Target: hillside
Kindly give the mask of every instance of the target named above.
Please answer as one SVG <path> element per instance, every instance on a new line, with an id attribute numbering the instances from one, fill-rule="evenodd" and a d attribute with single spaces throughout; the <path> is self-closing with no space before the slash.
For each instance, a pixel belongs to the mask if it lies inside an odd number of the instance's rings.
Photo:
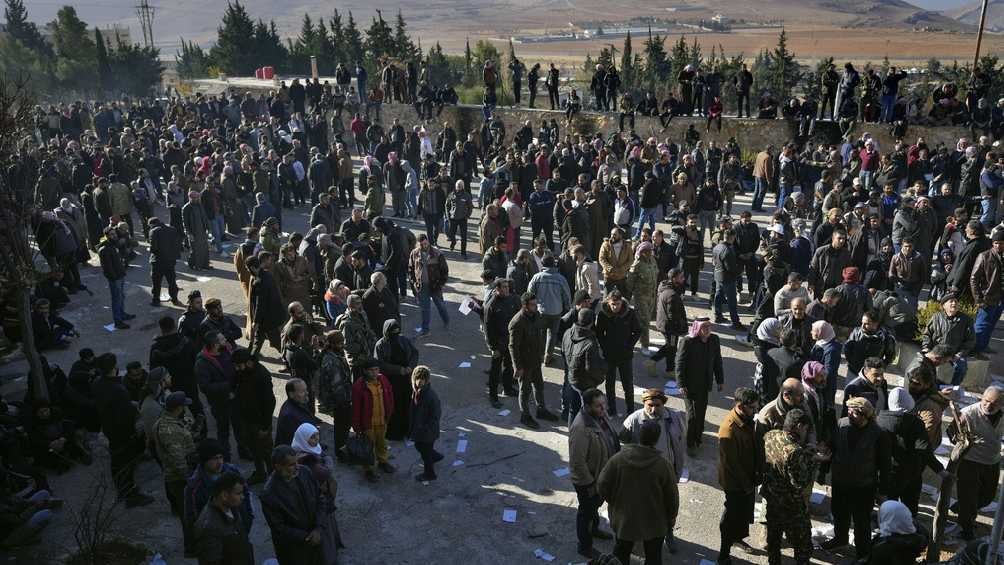
<path id="1" fill-rule="evenodd" d="M 974 26 L 978 26 L 982 3 L 979 1 L 972 3 L 946 13 L 946 14 L 963 23 Z M 986 22 L 986 28 L 991 31 L 999 32 L 1004 31 L 1004 0 L 991 0 L 988 6 L 988 10 Z"/>
<path id="2" fill-rule="evenodd" d="M 848 28 L 939 29 L 949 31 L 971 30 L 971 21 L 965 18 L 954 19 L 936 12 L 926 11 L 902 0 L 759 0 L 755 2 L 736 2 L 732 0 L 690 0 L 685 3 L 655 4 L 638 0 L 350 0 L 337 4 L 342 15 L 352 10 L 361 28 L 367 27 L 375 9 L 382 9 L 385 17 L 391 19 L 401 8 L 411 29 L 426 42 L 439 40 L 453 44 L 464 37 L 505 37 L 526 29 L 557 29 L 579 21 L 618 20 L 641 16 L 695 21 L 720 13 L 732 20 L 755 20 L 783 19 L 786 25 L 831 25 Z M 212 43 L 225 3 L 196 0 L 151 0 L 156 9 L 154 32 L 158 45 L 168 53 L 176 48 L 180 36 L 204 44 Z M 303 13 L 316 17 L 331 16 L 332 4 L 318 0 L 297 0 L 288 3 L 269 0 L 244 0 L 252 17 L 276 20 L 282 35 L 296 35 Z M 104 0 L 77 4 L 78 14 L 91 25 L 124 24 L 138 32 L 133 0 Z M 52 19 L 61 2 L 27 2 L 30 18 L 43 23 Z M 994 0 L 996 5 L 1004 5 L 1004 0 Z"/>

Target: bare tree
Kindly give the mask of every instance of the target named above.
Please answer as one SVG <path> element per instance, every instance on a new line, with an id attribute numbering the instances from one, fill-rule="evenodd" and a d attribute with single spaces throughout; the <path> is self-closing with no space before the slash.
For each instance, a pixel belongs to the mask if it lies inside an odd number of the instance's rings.
<path id="1" fill-rule="evenodd" d="M 34 143 L 33 120 L 34 97 L 29 77 L 0 74 L 0 227 L 0 276 L 5 280 L 11 300 L 15 300 L 19 318 L 22 348 L 29 365 L 29 387 L 35 400 L 48 401 L 48 391 L 40 356 L 35 345 L 32 326 L 30 295 L 37 278 L 35 265 L 40 253 L 33 228 L 33 219 L 38 212 L 34 198 L 33 184 L 37 177 L 36 160 L 28 157 Z"/>
<path id="2" fill-rule="evenodd" d="M 77 545 L 75 556 L 77 563 L 85 563 L 89 565 L 99 565 L 105 563 L 104 553 L 109 543 L 115 540 L 115 531 L 117 520 L 121 515 L 116 496 L 110 487 L 107 473 L 98 472 L 94 483 L 90 488 L 87 495 L 74 514 L 74 539 Z"/>

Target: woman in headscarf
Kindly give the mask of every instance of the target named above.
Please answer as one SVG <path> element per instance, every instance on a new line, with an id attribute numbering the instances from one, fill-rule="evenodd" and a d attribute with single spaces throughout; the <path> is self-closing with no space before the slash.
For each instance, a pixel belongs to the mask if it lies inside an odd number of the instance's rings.
<path id="1" fill-rule="evenodd" d="M 313 424 L 303 423 L 295 432 L 291 447 L 296 451 L 299 463 L 310 470 L 319 486 L 320 499 L 318 503 L 317 520 L 319 526 L 323 523 L 320 542 L 322 559 L 320 565 L 334 565 L 338 562 L 337 557 L 338 549 L 344 548 L 335 514 L 335 501 L 338 487 L 331 471 L 333 464 L 331 458 L 322 452 L 319 431 Z"/>
<path id="2" fill-rule="evenodd" d="M 780 336 L 781 324 L 777 318 L 772 317 L 764 320 L 757 326 L 753 342 L 755 355 L 758 361 L 753 378 L 754 388 L 760 396 L 763 403 L 769 402 L 776 396 L 778 377 L 778 367 L 768 353 L 771 350 L 780 346 Z M 776 393 L 773 397 L 768 395 L 772 391 Z"/>
<path id="3" fill-rule="evenodd" d="M 631 299 L 638 316 L 642 331 L 640 341 L 643 355 L 647 357 L 651 355 L 648 349 L 649 345 L 649 326 L 655 311 L 658 273 L 658 268 L 653 253 L 654 246 L 649 242 L 641 242 L 635 250 L 635 259 L 628 273 L 627 280 L 628 287 L 631 292 Z"/>
<path id="4" fill-rule="evenodd" d="M 803 364 L 801 372 L 801 379 L 805 392 L 805 402 L 815 423 L 817 443 L 829 443 L 834 428 L 836 424 L 835 413 L 832 405 L 828 406 L 822 400 L 822 396 L 829 381 L 825 366 L 817 361 L 809 361 Z"/>
<path id="5" fill-rule="evenodd" d="M 841 361 L 842 345 L 836 338 L 834 330 L 828 322 L 820 320 L 813 323 L 811 330 L 811 337 L 816 341 L 810 353 L 809 359 L 819 362 L 826 368 L 827 380 L 825 388 L 822 392 L 824 402 L 829 408 L 834 406 L 838 369 Z"/>
<path id="6" fill-rule="evenodd" d="M 903 503 L 893 500 L 889 500 L 881 504 L 878 514 L 879 536 L 873 540 L 870 554 L 865 565 L 906 565 L 915 563 L 929 542 L 929 535 L 914 521 L 910 511 Z"/>

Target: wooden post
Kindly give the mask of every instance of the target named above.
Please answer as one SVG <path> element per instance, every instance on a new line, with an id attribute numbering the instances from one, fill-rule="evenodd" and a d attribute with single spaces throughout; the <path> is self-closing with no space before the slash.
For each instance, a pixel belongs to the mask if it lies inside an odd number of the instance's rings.
<path id="1" fill-rule="evenodd" d="M 976 46 L 974 58 L 973 71 L 977 69 L 979 62 L 981 44 L 985 26 L 985 22 L 989 0 L 983 0 L 982 3 L 981 13 L 978 31 Z"/>

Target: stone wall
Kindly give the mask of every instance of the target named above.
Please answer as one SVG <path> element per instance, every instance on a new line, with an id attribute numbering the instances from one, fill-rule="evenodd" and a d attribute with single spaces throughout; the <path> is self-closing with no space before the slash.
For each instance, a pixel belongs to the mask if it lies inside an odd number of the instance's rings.
<path id="1" fill-rule="evenodd" d="M 635 130 L 643 139 L 652 136 L 662 140 L 668 137 L 681 141 L 689 125 L 693 123 L 703 140 L 713 140 L 722 144 L 733 136 L 744 150 L 757 151 L 769 144 L 778 145 L 794 138 L 797 131 L 797 123 L 790 123 L 784 120 L 765 120 L 726 118 L 722 120 L 722 131 L 705 132 L 706 121 L 699 118 L 676 117 L 664 133 L 658 118 L 638 115 L 636 119 Z M 562 137 L 566 132 L 564 112 L 521 108 L 511 109 L 505 108 L 497 110 L 511 135 L 528 119 L 536 132 L 542 119 L 557 120 Z M 922 136 L 930 146 L 941 142 L 953 148 L 959 137 L 970 137 L 968 130 L 958 127 L 916 127 L 908 127 L 905 139 L 911 143 Z M 449 121 L 458 133 L 479 129 L 482 119 L 481 108 L 474 106 L 445 107 L 442 114 L 436 121 L 440 123 Z M 572 125 L 572 131 L 587 134 L 615 131 L 618 126 L 618 114 L 587 112 L 576 115 Z M 877 124 L 861 124 L 852 132 L 856 138 L 869 131 L 878 141 L 883 151 L 890 149 L 896 140 L 890 135 L 889 126 Z M 382 119 L 385 124 L 394 118 L 400 118 L 402 124 L 413 124 L 417 116 L 412 107 L 398 104 L 383 106 Z M 841 142 L 837 124 L 827 121 L 817 122 L 814 139 L 835 144 Z M 430 129 L 437 132 L 440 128 L 434 124 Z"/>

